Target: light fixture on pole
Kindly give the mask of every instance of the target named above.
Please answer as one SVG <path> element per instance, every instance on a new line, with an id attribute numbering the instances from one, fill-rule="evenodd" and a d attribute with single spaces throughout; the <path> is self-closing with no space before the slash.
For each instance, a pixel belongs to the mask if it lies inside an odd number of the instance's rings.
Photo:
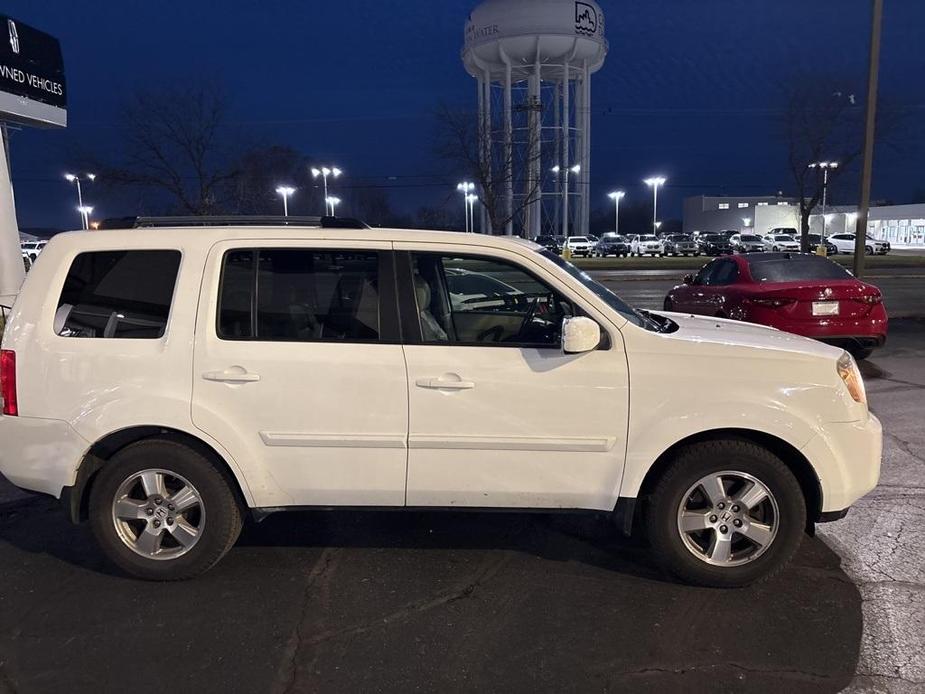
<path id="1" fill-rule="evenodd" d="M 743 224 L 746 229 L 751 225 L 752 219 L 749 217 L 744 217 L 743 219 L 742 217 Z"/>
<path id="2" fill-rule="evenodd" d="M 64 176 L 67 181 L 76 185 L 78 197 L 78 210 L 84 207 L 82 196 L 81 183 L 81 179 L 80 175 L 71 174 L 67 172 Z M 85 179 L 91 182 L 95 180 L 96 175 L 92 173 L 85 174 Z M 83 230 L 88 228 L 85 218 L 81 212 L 81 218 L 83 225 Z"/>
<path id="3" fill-rule="evenodd" d="M 457 190 L 462 193 L 464 202 L 465 224 L 465 231 L 468 232 L 474 231 L 473 226 L 475 225 L 470 225 L 469 204 L 468 197 L 471 192 L 475 188 L 475 184 L 471 182 L 462 182 L 457 184 Z"/>
<path id="4" fill-rule="evenodd" d="M 320 168 L 312 167 L 310 171 L 314 179 L 321 175 L 323 179 L 323 187 L 324 197 L 326 201 L 329 198 L 327 181 L 329 174 L 335 178 L 339 177 L 344 172 L 335 166 L 330 167 L 324 166 Z"/>
<path id="5" fill-rule="evenodd" d="M 562 170 L 559 165 L 552 166 L 551 171 L 558 176 L 559 172 L 562 171 L 564 176 L 563 183 L 562 221 L 562 233 L 567 239 L 569 236 L 569 197 L 568 176 L 569 172 L 577 174 L 581 171 L 580 163 Z"/>
<path id="6" fill-rule="evenodd" d="M 822 215 L 825 216 L 827 203 L 827 185 L 828 173 L 830 169 L 833 170 L 839 167 L 838 162 L 815 162 L 808 164 L 808 167 L 813 169 L 818 168 L 822 170 L 823 174 L 822 203 Z"/>
<path id="7" fill-rule="evenodd" d="M 330 207 L 330 212 L 332 217 L 336 216 L 335 211 L 335 207 L 341 202 L 340 198 L 333 196 L 326 197 L 326 202 Z"/>
<path id="8" fill-rule="evenodd" d="M 89 229 L 89 216 L 92 212 L 94 208 L 91 206 L 81 205 L 77 208 L 80 213 L 83 225 L 83 229 Z"/>
<path id="9" fill-rule="evenodd" d="M 476 194 L 468 194 L 466 197 L 466 202 L 468 206 L 469 226 L 470 230 L 473 234 L 475 230 L 474 217 L 474 208 L 475 202 L 477 202 L 479 198 Z"/>
<path id="10" fill-rule="evenodd" d="M 284 217 L 288 217 L 288 197 L 292 195 L 295 191 L 295 188 L 290 186 L 280 186 L 276 188 L 276 193 L 282 196 L 283 201 Z"/>
<path id="11" fill-rule="evenodd" d="M 614 191 L 609 193 L 608 192 L 608 197 L 614 201 L 615 205 L 615 228 L 614 230 L 616 234 L 619 234 L 619 207 L 620 201 L 625 195 L 625 191 Z"/>
<path id="12" fill-rule="evenodd" d="M 663 186 L 666 181 L 666 177 L 651 177 L 644 180 L 647 185 L 653 188 L 653 229 L 656 233 L 660 225 L 657 219 L 657 195 L 659 186 Z"/>

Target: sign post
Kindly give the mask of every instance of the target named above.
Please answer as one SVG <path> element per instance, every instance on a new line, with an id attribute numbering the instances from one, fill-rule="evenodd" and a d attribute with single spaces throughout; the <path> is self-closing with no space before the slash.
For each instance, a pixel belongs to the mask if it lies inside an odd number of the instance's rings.
<path id="1" fill-rule="evenodd" d="M 59 42 L 56 38 L 5 15 L 0 15 L 0 122 L 11 122 L 28 126 L 47 128 L 61 128 L 67 125 L 67 95 L 62 55 Z M 18 293 L 25 273 L 20 244 L 5 138 L 0 138 L 0 305 L 11 306 Z"/>

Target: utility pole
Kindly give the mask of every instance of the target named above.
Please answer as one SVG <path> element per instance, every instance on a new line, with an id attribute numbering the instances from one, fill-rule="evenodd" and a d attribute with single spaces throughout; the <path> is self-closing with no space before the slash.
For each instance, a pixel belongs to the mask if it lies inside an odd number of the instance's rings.
<path id="1" fill-rule="evenodd" d="M 883 0 L 872 0 L 872 19 L 870 45 L 866 111 L 865 118 L 865 132 L 860 197 L 857 219 L 855 249 L 853 270 L 855 277 L 861 278 L 864 271 L 870 197 L 875 131 L 876 106 L 878 91 L 878 80 Z"/>

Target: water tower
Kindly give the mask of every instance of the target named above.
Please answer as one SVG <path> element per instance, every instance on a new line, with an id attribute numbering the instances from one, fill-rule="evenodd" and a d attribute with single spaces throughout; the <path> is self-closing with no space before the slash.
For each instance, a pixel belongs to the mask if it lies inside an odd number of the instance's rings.
<path id="1" fill-rule="evenodd" d="M 485 0 L 471 12 L 466 26 L 462 58 L 466 69 L 478 82 L 479 171 L 481 184 L 494 187 L 487 199 L 497 199 L 506 223 L 504 229 L 491 229 L 483 207 L 481 229 L 496 233 L 517 233 L 532 238 L 542 234 L 585 235 L 588 231 L 589 214 L 591 77 L 602 65 L 609 47 L 604 35 L 604 14 L 595 0 Z"/>

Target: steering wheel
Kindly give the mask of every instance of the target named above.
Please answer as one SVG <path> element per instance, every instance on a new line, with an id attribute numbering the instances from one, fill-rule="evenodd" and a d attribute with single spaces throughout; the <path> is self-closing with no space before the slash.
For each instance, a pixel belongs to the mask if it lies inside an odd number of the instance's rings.
<path id="1" fill-rule="evenodd" d="M 528 310 L 516 334 L 518 339 L 523 335 L 535 316 L 539 305 L 539 296 L 533 297 Z"/>

